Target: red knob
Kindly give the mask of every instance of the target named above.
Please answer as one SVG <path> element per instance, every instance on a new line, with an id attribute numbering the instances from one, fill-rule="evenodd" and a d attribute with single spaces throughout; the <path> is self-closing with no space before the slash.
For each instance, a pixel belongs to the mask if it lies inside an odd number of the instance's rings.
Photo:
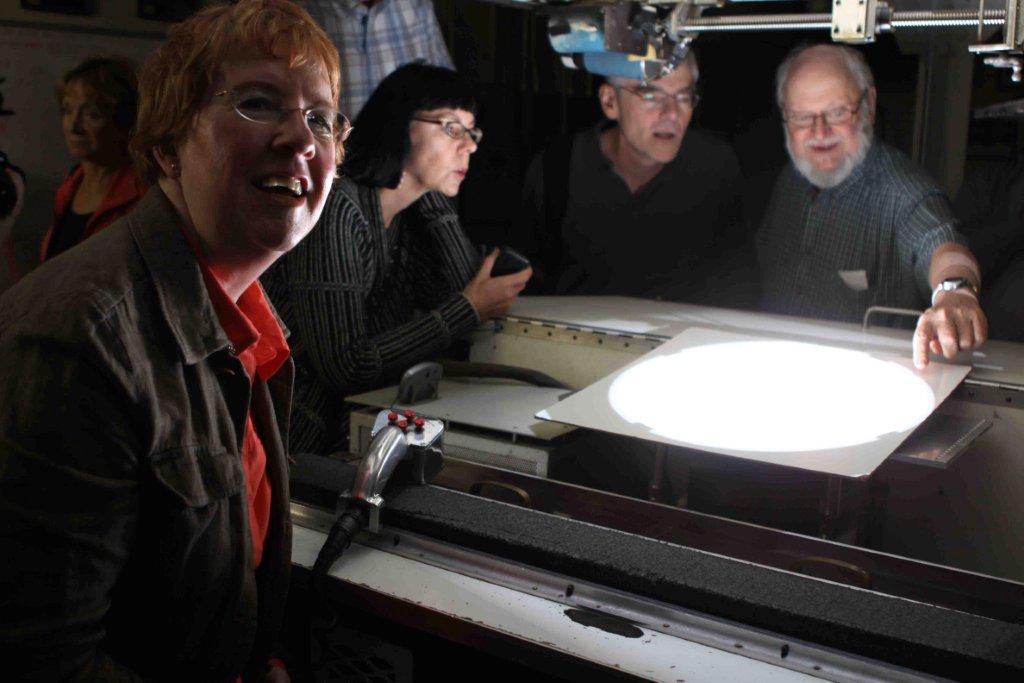
<path id="1" fill-rule="evenodd" d="M 403 430 L 405 430 L 406 429 L 408 425 L 407 421 L 403 419 L 399 419 L 396 424 L 397 427 Z"/>
<path id="2" fill-rule="evenodd" d="M 415 428 L 418 430 L 422 430 L 425 424 L 425 419 L 422 417 L 415 417 L 414 422 Z"/>
<path id="3" fill-rule="evenodd" d="M 410 409 L 405 409 L 404 411 L 404 415 L 405 417 L 410 419 L 415 417 L 416 416 L 416 412 L 414 410 Z"/>
<path id="4" fill-rule="evenodd" d="M 390 411 L 387 416 L 389 422 L 394 422 L 396 421 L 398 416 L 396 412 L 394 411 Z"/>

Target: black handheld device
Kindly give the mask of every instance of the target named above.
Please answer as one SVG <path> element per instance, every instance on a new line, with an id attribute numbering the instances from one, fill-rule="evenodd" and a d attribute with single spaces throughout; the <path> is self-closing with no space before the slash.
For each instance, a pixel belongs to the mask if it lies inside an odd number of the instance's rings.
<path id="1" fill-rule="evenodd" d="M 524 256 L 510 247 L 506 246 L 501 246 L 498 256 L 491 270 L 491 277 L 497 277 L 517 273 L 527 268 L 531 265 L 529 260 Z"/>

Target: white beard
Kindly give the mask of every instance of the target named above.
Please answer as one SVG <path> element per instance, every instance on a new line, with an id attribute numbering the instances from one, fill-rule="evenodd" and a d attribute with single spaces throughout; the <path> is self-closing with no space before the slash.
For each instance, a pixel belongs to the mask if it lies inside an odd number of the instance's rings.
<path id="1" fill-rule="evenodd" d="M 856 151 L 845 156 L 838 167 L 831 171 L 819 171 L 806 157 L 799 157 L 793 153 L 792 142 L 788 129 L 784 127 L 787 151 L 792 162 L 800 174 L 813 185 L 821 189 L 830 189 L 839 185 L 847 179 L 850 175 L 865 159 L 870 149 L 873 139 L 873 127 L 870 122 L 864 121 L 857 133 L 858 145 Z M 810 140 L 805 145 L 809 146 Z"/>

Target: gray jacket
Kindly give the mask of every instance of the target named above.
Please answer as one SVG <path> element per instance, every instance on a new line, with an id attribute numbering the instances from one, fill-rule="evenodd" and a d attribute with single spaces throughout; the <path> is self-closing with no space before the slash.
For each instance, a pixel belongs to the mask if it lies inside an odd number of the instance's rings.
<path id="1" fill-rule="evenodd" d="M 285 449 L 293 368 L 289 362 L 267 383 L 257 380 L 252 388 L 215 315 L 197 263 L 180 230 L 178 216 L 162 191 L 153 187 L 130 214 L 100 234 L 40 267 L 0 298 L 0 560 L 0 656 L 7 680 L 103 679 L 231 680 L 244 671 L 246 679 L 261 678 L 282 618 L 290 564 L 289 493 Z M 245 480 L 239 448 L 251 397 L 255 422 L 264 442 L 273 497 L 270 525 L 260 569 L 253 569 Z"/>

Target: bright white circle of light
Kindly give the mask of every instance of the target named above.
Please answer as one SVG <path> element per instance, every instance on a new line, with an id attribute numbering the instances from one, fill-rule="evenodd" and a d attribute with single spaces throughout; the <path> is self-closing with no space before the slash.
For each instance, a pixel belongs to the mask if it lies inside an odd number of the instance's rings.
<path id="1" fill-rule="evenodd" d="M 655 435 L 686 444 L 733 451 L 794 452 L 831 449 L 871 442 L 885 434 L 911 429 L 927 417 L 934 408 L 934 395 L 928 384 L 908 368 L 894 362 L 876 359 L 862 352 L 798 342 L 765 340 L 730 342 L 685 349 L 674 354 L 653 358 L 628 369 L 615 379 L 609 390 L 609 403 L 624 420 L 648 427 Z"/>

